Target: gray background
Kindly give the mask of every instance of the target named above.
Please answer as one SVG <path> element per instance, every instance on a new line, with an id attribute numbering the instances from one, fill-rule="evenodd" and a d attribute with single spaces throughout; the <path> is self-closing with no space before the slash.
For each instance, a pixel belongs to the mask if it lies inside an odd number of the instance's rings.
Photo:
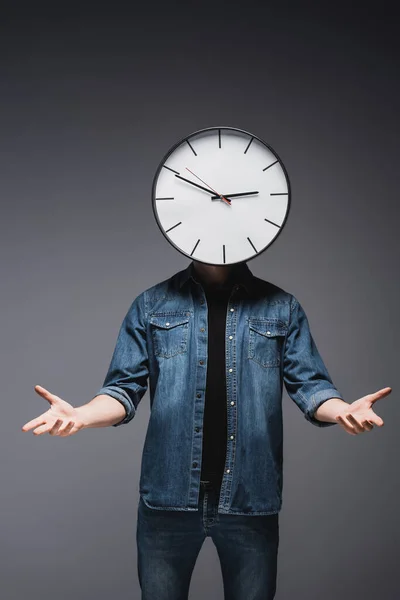
<path id="1" fill-rule="evenodd" d="M 129 13 L 114 5 L 106 12 L 59 12 L 37 5 L 5 10 L 1 21 L 1 137 L 1 390 L 1 596 L 6 600 L 29 598 L 67 600 L 141 598 L 137 576 L 135 531 L 141 454 L 149 415 L 149 397 L 147 392 L 132 423 L 124 427 L 87 430 L 67 439 L 21 432 L 22 425 L 49 408 L 32 387 L 38 383 L 76 406 L 88 402 L 103 383 L 122 319 L 135 295 L 186 266 L 189 260 L 169 245 L 156 226 L 150 199 L 152 178 L 163 155 L 176 140 L 204 126 L 227 125 L 245 129 L 267 140 L 283 159 L 292 185 L 292 208 L 284 231 L 266 252 L 248 264 L 253 273 L 286 289 L 298 298 L 307 312 L 314 338 L 335 383 L 349 402 L 390 385 L 393 393 L 374 406 L 386 425 L 353 437 L 337 426 L 322 430 L 307 423 L 296 405 L 284 394 L 285 467 L 277 600 L 349 599 L 394 600 L 398 597 L 399 520 L 397 346 L 399 337 L 398 218 L 399 100 L 397 26 L 390 4 L 364 5 L 353 13 L 349 6 L 246 2 L 237 5 L 199 2 L 168 3 Z M 189 598 L 223 598 L 222 577 L 215 547 L 208 537 L 197 559 Z"/>

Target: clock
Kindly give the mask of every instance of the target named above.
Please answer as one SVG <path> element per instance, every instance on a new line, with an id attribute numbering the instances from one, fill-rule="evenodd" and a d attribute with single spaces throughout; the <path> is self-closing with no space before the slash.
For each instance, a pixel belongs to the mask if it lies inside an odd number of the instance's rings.
<path id="1" fill-rule="evenodd" d="M 290 183 L 285 167 L 275 151 L 268 144 L 252 133 L 232 127 L 210 127 L 195 132 L 182 139 L 170 148 L 157 168 L 152 187 L 152 205 L 157 224 L 168 242 L 181 253 L 194 260 L 213 265 L 227 265 L 250 260 L 266 250 L 280 234 L 288 216 L 290 205 Z"/>

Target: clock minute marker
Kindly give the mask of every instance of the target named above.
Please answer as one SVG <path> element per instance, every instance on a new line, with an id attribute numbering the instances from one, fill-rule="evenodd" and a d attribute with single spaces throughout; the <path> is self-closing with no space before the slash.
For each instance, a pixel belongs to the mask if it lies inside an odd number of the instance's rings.
<path id="1" fill-rule="evenodd" d="M 200 239 L 198 239 L 197 242 L 194 247 L 190 255 L 191 256 L 192 256 L 198 245 L 200 241 Z"/>
<path id="2" fill-rule="evenodd" d="M 255 137 L 251 137 L 251 138 L 244 152 L 244 154 L 246 154 L 254 138 Z"/>
<path id="3" fill-rule="evenodd" d="M 254 245 L 249 237 L 247 237 L 247 239 L 252 246 L 255 252 L 258 252 Z"/>
<path id="4" fill-rule="evenodd" d="M 263 169 L 263 171 L 265 171 L 271 167 L 275 164 L 279 162 L 277 159 L 276 161 L 272 163 Z"/>
<path id="5" fill-rule="evenodd" d="M 193 152 L 196 157 L 197 155 L 197 154 L 192 146 L 188 140 L 186 140 L 186 142 L 189 146 Z"/>
<path id="6" fill-rule="evenodd" d="M 156 201 L 163 200 L 174 200 L 174 197 L 165 197 L 161 198 L 156 198 Z"/>
<path id="7" fill-rule="evenodd" d="M 219 144 L 219 148 L 221 148 L 221 129 L 218 130 Z"/>
<path id="8" fill-rule="evenodd" d="M 179 175 L 179 172 L 165 165 L 163 165 L 163 167 L 169 170 L 174 173 Z"/>
<path id="9" fill-rule="evenodd" d="M 180 222 L 178 223 L 166 230 L 165 231 L 165 232 L 169 232 L 170 231 L 182 223 L 183 222 Z"/>
<path id="10" fill-rule="evenodd" d="M 271 196 L 286 195 L 288 195 L 288 192 L 284 192 L 286 193 L 270 193 Z"/>
<path id="11" fill-rule="evenodd" d="M 226 262 L 225 251 L 225 245 L 223 245 L 223 260 L 224 264 Z"/>
<path id="12" fill-rule="evenodd" d="M 274 225 L 279 228 L 281 226 L 277 224 L 268 219 L 264 218 L 264 220 Z"/>

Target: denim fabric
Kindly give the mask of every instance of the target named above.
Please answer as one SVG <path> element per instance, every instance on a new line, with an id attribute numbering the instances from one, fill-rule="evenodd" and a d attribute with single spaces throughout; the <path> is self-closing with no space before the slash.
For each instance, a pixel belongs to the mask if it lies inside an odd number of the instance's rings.
<path id="1" fill-rule="evenodd" d="M 282 504 L 283 429 L 282 418 L 282 398 L 283 386 L 309 422 L 322 428 L 336 424 L 316 420 L 313 413 L 326 399 L 343 397 L 332 381 L 311 334 L 307 317 L 300 303 L 292 294 L 269 282 L 254 276 L 245 262 L 238 269 L 238 283 L 234 286 L 228 303 L 226 319 L 227 440 L 226 459 L 218 506 L 219 514 L 264 515 L 279 512 Z M 202 430 L 206 381 L 208 335 L 213 336 L 207 329 L 207 304 L 203 286 L 196 279 L 192 261 L 188 267 L 139 294 L 133 301 L 123 321 L 105 381 L 96 395 L 107 394 L 121 402 L 126 410 L 126 416 L 115 427 L 127 423 L 134 418 L 139 403 L 149 385 L 151 411 L 142 455 L 139 491 L 148 506 L 160 510 L 198 511 L 202 452 Z"/>
<path id="2" fill-rule="evenodd" d="M 218 492 L 210 482 L 201 481 L 198 512 L 159 511 L 147 507 L 142 498 L 139 499 L 136 535 L 137 545 L 137 566 L 142 600 L 187 600 L 192 573 L 200 550 L 206 537 L 210 536 L 217 550 L 221 567 L 225 600 L 274 600 L 276 589 L 278 548 L 279 544 L 279 514 L 274 514 L 257 517 L 218 514 Z"/>

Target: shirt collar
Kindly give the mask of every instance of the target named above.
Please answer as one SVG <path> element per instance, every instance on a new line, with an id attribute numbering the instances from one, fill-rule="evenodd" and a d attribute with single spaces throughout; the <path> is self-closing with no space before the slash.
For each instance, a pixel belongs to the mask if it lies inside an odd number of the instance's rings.
<path id="1" fill-rule="evenodd" d="M 230 275 L 232 282 L 242 286 L 250 294 L 255 288 L 256 281 L 255 277 L 249 268 L 246 262 L 236 263 L 233 270 Z M 192 260 L 186 269 L 182 270 L 179 274 L 179 280 L 178 284 L 180 289 L 190 278 L 196 283 L 199 283 L 198 277 L 194 268 L 194 263 Z"/>

